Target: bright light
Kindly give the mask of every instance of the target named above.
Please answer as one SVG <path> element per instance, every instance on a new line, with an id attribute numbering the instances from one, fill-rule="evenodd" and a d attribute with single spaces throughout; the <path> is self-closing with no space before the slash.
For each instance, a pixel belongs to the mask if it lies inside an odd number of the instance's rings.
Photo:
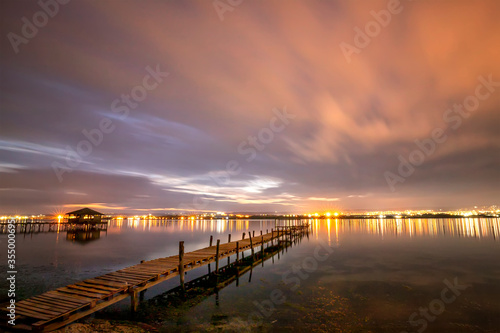
<path id="1" fill-rule="evenodd" d="M 334 216 L 338 216 L 339 214 L 340 213 L 336 212 L 335 211 Z"/>
<path id="2" fill-rule="evenodd" d="M 331 215 L 330 211 L 329 213 L 328 211 L 325 215 L 328 217 L 332 216 Z"/>

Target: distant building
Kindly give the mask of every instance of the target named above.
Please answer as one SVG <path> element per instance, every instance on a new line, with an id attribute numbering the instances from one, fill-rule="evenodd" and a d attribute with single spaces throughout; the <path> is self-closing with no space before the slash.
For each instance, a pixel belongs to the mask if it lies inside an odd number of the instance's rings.
<path id="1" fill-rule="evenodd" d="M 79 224 L 92 224 L 101 223 L 101 219 L 104 214 L 88 208 L 83 208 L 78 210 L 70 212 L 66 214 L 68 223 Z"/>

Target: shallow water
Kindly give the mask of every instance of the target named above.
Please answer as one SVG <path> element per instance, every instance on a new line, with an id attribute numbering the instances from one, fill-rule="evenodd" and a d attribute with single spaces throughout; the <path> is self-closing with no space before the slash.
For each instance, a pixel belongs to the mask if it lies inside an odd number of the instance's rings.
<path id="1" fill-rule="evenodd" d="M 500 332 L 500 219 L 494 219 L 326 220 L 312 220 L 311 233 L 273 261 L 269 260 L 253 269 L 250 283 L 248 273 L 240 278 L 238 287 L 233 283 L 214 294 L 185 306 L 175 307 L 148 301 L 178 284 L 177 279 L 173 279 L 147 291 L 139 313 L 134 320 L 150 323 L 165 331 L 233 330 L 280 331 L 371 332 Z M 275 221 L 148 221 L 113 221 L 107 232 L 101 232 L 99 238 L 85 242 L 67 240 L 65 232 L 17 235 L 19 299 L 87 278 L 135 264 L 140 261 L 177 254 L 179 240 L 184 240 L 186 252 L 208 245 L 209 235 L 227 242 L 227 234 L 232 233 L 232 240 L 239 240 L 243 231 L 273 229 Z M 98 313 L 101 318 L 129 318 L 128 301 Z M 188 273 L 187 280 L 207 273 L 206 266 Z M 5 247 L 5 235 L 1 235 L 2 246 Z M 2 263 L 6 262 L 5 253 L 1 254 Z"/>

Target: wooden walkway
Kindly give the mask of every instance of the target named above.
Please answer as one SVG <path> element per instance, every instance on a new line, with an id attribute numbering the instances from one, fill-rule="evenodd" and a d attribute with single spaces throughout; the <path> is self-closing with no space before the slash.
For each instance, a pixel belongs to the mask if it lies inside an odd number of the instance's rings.
<path id="1" fill-rule="evenodd" d="M 272 229 L 270 233 L 259 235 L 236 241 L 215 245 L 187 253 L 183 252 L 183 241 L 179 245 L 179 255 L 172 256 L 148 261 L 110 273 L 59 288 L 15 303 L 16 317 L 16 326 L 11 328 L 39 331 L 50 331 L 61 327 L 120 301 L 130 296 L 133 310 L 136 310 L 139 300 L 139 293 L 153 286 L 179 275 L 181 286 L 184 286 L 184 272 L 194 269 L 212 262 L 216 262 L 216 271 L 218 272 L 219 260 L 236 254 L 237 258 L 246 250 L 251 250 L 252 256 L 256 247 L 264 249 L 264 245 L 270 242 L 288 241 L 308 230 L 309 225 L 278 227 L 276 231 Z M 6 304 L 1 307 L 1 311 L 7 311 Z"/>

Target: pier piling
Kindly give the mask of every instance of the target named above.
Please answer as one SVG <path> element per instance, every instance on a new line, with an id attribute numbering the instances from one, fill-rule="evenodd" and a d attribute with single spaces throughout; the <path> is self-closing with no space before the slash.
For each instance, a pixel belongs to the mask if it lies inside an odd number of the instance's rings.
<path id="1" fill-rule="evenodd" d="M 184 275 L 184 264 L 183 260 L 184 256 L 184 241 L 180 241 L 179 244 L 179 269 L 180 283 L 182 291 L 185 291 L 185 287 L 184 280 L 185 276 Z"/>
<path id="2" fill-rule="evenodd" d="M 220 240 L 218 239 L 217 238 L 216 249 L 216 266 L 215 273 L 218 274 L 219 274 L 219 255 L 220 251 L 219 253 Z"/>

